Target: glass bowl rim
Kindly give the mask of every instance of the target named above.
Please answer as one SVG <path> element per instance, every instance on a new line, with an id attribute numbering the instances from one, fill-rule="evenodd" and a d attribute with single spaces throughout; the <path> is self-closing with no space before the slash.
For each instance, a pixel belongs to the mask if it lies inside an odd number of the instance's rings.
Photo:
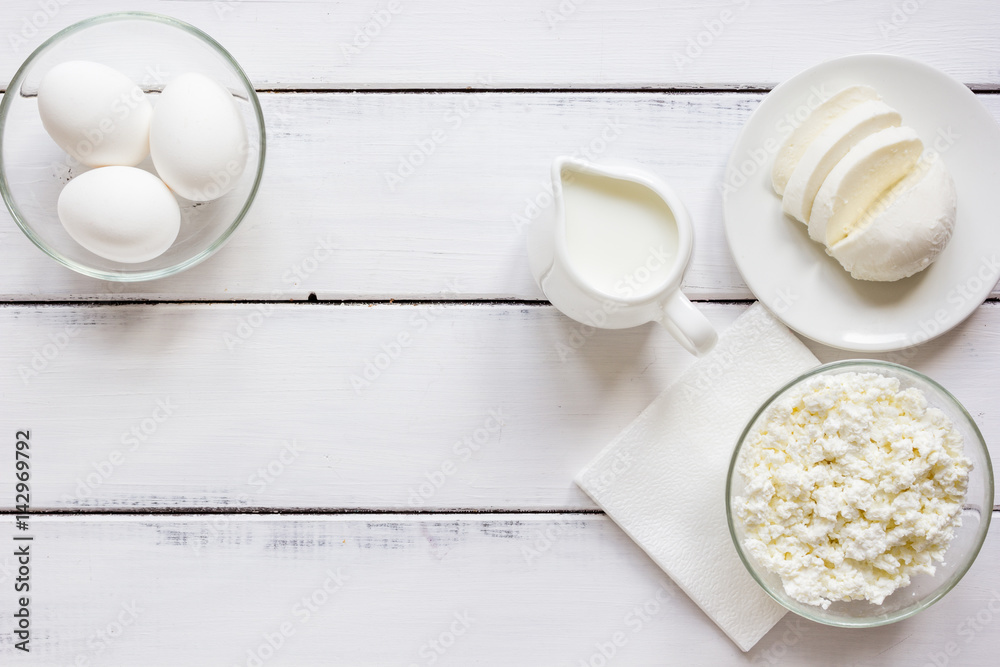
<path id="1" fill-rule="evenodd" d="M 935 380 L 924 374 L 909 367 L 892 362 L 872 359 L 848 359 L 819 365 L 797 376 L 772 393 L 762 404 L 748 421 L 735 444 L 727 475 L 725 494 L 727 524 L 731 539 L 745 568 L 760 587 L 773 599 L 786 609 L 806 619 L 829 626 L 849 628 L 864 628 L 888 625 L 911 617 L 936 603 L 955 587 L 964 577 L 979 555 L 987 537 L 993 512 L 992 503 L 986 512 L 977 536 L 977 542 L 966 556 L 964 561 L 952 575 L 952 581 L 924 599 L 888 616 L 869 619 L 852 617 L 850 621 L 841 621 L 793 607 L 775 593 L 772 587 L 761 579 L 736 535 L 732 506 L 732 484 L 737 462 L 744 442 L 750 431 L 759 418 L 776 400 L 792 387 L 813 376 L 826 372 L 851 369 L 863 366 L 880 367 L 904 375 L 909 375 L 927 383 L 939 391 L 956 406 L 972 429 L 986 462 L 984 471 L 990 499 L 995 498 L 994 475 L 988 447 L 978 425 L 961 402 L 948 390 Z"/>
<path id="2" fill-rule="evenodd" d="M 138 282 L 162 278 L 173 275 L 199 264 L 217 252 L 229 239 L 249 211 L 257 195 L 263 176 L 266 151 L 266 132 L 262 110 L 254 85 L 234 57 L 215 39 L 197 27 L 175 18 L 157 13 L 138 11 L 124 11 L 101 14 L 85 19 L 64 28 L 45 40 L 28 55 L 11 79 L 0 102 L 0 195 L 16 224 L 35 246 L 61 264 L 83 275 L 114 282 Z M 259 148 L 254 181 L 243 205 L 231 223 L 209 246 L 193 256 L 168 267 L 123 273 L 94 268 L 71 259 L 52 248 L 34 233 L 30 225 L 17 206 L 7 180 L 3 151 L 3 139 L 13 92 L 22 84 L 27 72 L 37 59 L 52 46 L 73 35 L 96 25 L 127 20 L 149 21 L 170 26 L 184 31 L 205 43 L 230 66 L 243 86 L 256 118 Z"/>

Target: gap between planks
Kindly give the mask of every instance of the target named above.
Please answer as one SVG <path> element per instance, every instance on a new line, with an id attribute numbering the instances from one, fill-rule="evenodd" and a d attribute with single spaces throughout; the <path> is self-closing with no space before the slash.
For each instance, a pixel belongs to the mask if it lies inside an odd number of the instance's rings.
<path id="1" fill-rule="evenodd" d="M 530 519 L 588 517 L 605 517 L 605 511 L 598 509 L 587 509 L 553 508 L 537 510 L 510 508 L 479 509 L 473 508 L 421 509 L 400 508 L 396 509 L 380 509 L 305 507 L 286 508 L 256 507 L 223 508 L 211 507 L 138 507 L 130 508 L 34 509 L 28 514 L 32 519 L 41 518 L 60 520 L 82 519 L 87 520 L 122 520 L 146 518 L 150 520 L 218 519 L 231 520 L 256 520 L 279 519 L 285 520 L 360 519 L 366 517 L 418 521 L 437 517 L 444 521 L 456 521 L 479 518 L 485 521 L 497 521 L 506 518 Z M 4 509 L 0 511 L 0 517 L 8 516 L 13 518 L 18 512 Z M 993 511 L 1000 512 L 1000 505 Z"/>
<path id="2" fill-rule="evenodd" d="M 636 87 L 632 88 L 570 87 L 531 88 L 525 87 L 492 88 L 484 87 L 462 87 L 450 88 L 446 87 L 415 89 L 409 88 L 365 88 L 345 89 L 305 87 L 291 88 L 272 87 L 268 88 L 254 88 L 257 94 L 399 94 L 408 95 L 456 93 L 479 94 L 485 93 L 506 94 L 671 94 L 698 95 L 739 93 L 744 94 L 766 94 L 771 92 L 775 86 L 746 85 L 733 84 L 728 86 L 704 87 Z M 966 85 L 972 92 L 982 95 L 991 95 L 1000 94 L 1000 85 Z M 6 87 L 1 87 L 0 96 L 7 93 Z"/>
<path id="3" fill-rule="evenodd" d="M 733 84 L 728 86 L 702 87 L 693 86 L 681 87 L 635 87 L 631 88 L 597 87 L 553 87 L 545 88 L 509 87 L 505 88 L 497 87 L 427 88 L 422 89 L 376 88 L 340 89 L 324 88 L 285 88 L 275 87 L 254 89 L 259 94 L 442 94 L 466 93 L 471 94 L 493 93 L 500 94 L 675 94 L 683 95 L 714 94 L 769 94 L 777 85 L 764 86 L 753 84 Z M 986 95 L 1000 94 L 1000 84 L 965 84 L 973 93 Z"/>
<path id="4" fill-rule="evenodd" d="M 541 299 L 505 299 L 501 298 L 463 299 L 324 299 L 312 298 L 316 293 L 311 293 L 308 299 L 236 299 L 228 300 L 212 299 L 198 300 L 164 299 L 107 300 L 99 299 L 54 301 L 50 300 L 8 300 L 0 301 L 0 307 L 18 306 L 84 307 L 160 305 L 240 305 L 273 304 L 343 306 L 416 306 L 431 304 L 450 306 L 479 306 L 488 305 L 518 307 L 553 307 L 549 301 Z M 758 302 L 757 298 L 729 299 L 689 298 L 690 302 L 697 303 L 728 305 L 746 305 Z M 1000 304 L 1000 297 L 988 297 L 982 304 Z"/>
<path id="5" fill-rule="evenodd" d="M 291 508 L 251 507 L 230 508 L 226 507 L 174 507 L 154 508 L 144 507 L 140 508 L 84 508 L 62 509 L 32 509 L 29 515 L 33 517 L 42 516 L 68 517 L 75 516 L 192 516 L 228 515 L 241 516 L 341 516 L 352 515 L 435 516 L 481 516 L 523 515 L 603 516 L 605 512 L 599 509 L 570 509 L 566 508 L 534 509 L 499 508 L 489 509 L 463 508 L 428 509 L 383 509 L 304 507 Z M 14 516 L 20 514 L 16 510 L 2 509 L 0 516 Z M 992 507 L 993 514 L 1000 514 L 1000 503 Z"/>
<path id="6" fill-rule="evenodd" d="M 519 307 L 550 307 L 552 303 L 543 299 L 505 299 L 492 297 L 479 299 L 412 299 L 317 299 L 313 291 L 307 299 L 243 299 L 221 300 L 217 299 L 195 300 L 166 299 L 108 300 L 103 299 L 73 300 L 54 301 L 50 300 L 8 300 L 0 301 L 0 307 L 13 306 L 44 306 L 77 307 L 156 305 L 235 305 L 280 304 L 341 306 L 406 306 L 431 304 L 451 306 L 476 306 L 489 305 Z M 689 299 L 693 302 L 732 305 L 742 305 L 754 303 L 756 299 Z"/>

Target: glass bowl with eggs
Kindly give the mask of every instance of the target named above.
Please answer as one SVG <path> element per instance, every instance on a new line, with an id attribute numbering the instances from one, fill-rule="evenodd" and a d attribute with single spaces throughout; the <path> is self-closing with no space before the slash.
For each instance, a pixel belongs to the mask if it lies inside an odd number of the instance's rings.
<path id="1" fill-rule="evenodd" d="M 849 360 L 822 365 L 794 379 L 772 395 L 751 418 L 738 441 L 730 464 L 726 494 L 728 524 L 736 550 L 751 575 L 769 595 L 788 609 L 810 620 L 839 627 L 874 627 L 905 619 L 932 605 L 950 591 L 970 568 L 986 538 L 994 503 L 994 483 L 989 451 L 975 422 L 958 400 L 934 380 L 905 366 L 876 360 Z"/>
<path id="2" fill-rule="evenodd" d="M 108 281 L 132 282 L 166 277 L 196 265 L 216 252 L 232 235 L 252 205 L 262 178 L 265 156 L 265 131 L 262 112 L 254 87 L 234 58 L 217 42 L 198 28 L 169 17 L 139 11 L 100 15 L 71 25 L 44 42 L 27 58 L 12 79 L 0 104 L 0 192 L 15 222 L 35 245 L 61 264 L 83 274 Z"/>

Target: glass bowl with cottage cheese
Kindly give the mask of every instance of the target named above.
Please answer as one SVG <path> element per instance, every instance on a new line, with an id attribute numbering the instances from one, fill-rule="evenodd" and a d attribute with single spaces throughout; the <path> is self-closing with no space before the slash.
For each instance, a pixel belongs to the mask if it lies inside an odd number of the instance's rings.
<path id="1" fill-rule="evenodd" d="M 726 493 L 727 517 L 734 544 L 748 571 L 770 596 L 788 609 L 810 620 L 841 627 L 875 627 L 908 618 L 942 598 L 968 571 L 985 541 L 994 504 L 994 483 L 989 453 L 978 426 L 960 402 L 937 382 L 910 368 L 884 361 L 850 360 L 821 365 L 793 380 L 773 394 L 752 417 L 738 440 L 730 465 Z"/>

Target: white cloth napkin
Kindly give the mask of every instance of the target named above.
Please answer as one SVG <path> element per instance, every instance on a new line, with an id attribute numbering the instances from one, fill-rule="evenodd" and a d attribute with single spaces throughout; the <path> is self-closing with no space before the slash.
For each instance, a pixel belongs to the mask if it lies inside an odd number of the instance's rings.
<path id="1" fill-rule="evenodd" d="M 819 363 L 812 353 L 761 305 L 756 303 L 725 331 L 712 352 L 696 361 L 577 476 L 577 484 L 663 569 L 744 652 L 748 650 L 775 625 L 786 612 L 755 583 L 739 559 L 728 530 L 725 512 L 725 486 L 728 467 L 736 441 L 754 411 L 780 386 Z"/>

